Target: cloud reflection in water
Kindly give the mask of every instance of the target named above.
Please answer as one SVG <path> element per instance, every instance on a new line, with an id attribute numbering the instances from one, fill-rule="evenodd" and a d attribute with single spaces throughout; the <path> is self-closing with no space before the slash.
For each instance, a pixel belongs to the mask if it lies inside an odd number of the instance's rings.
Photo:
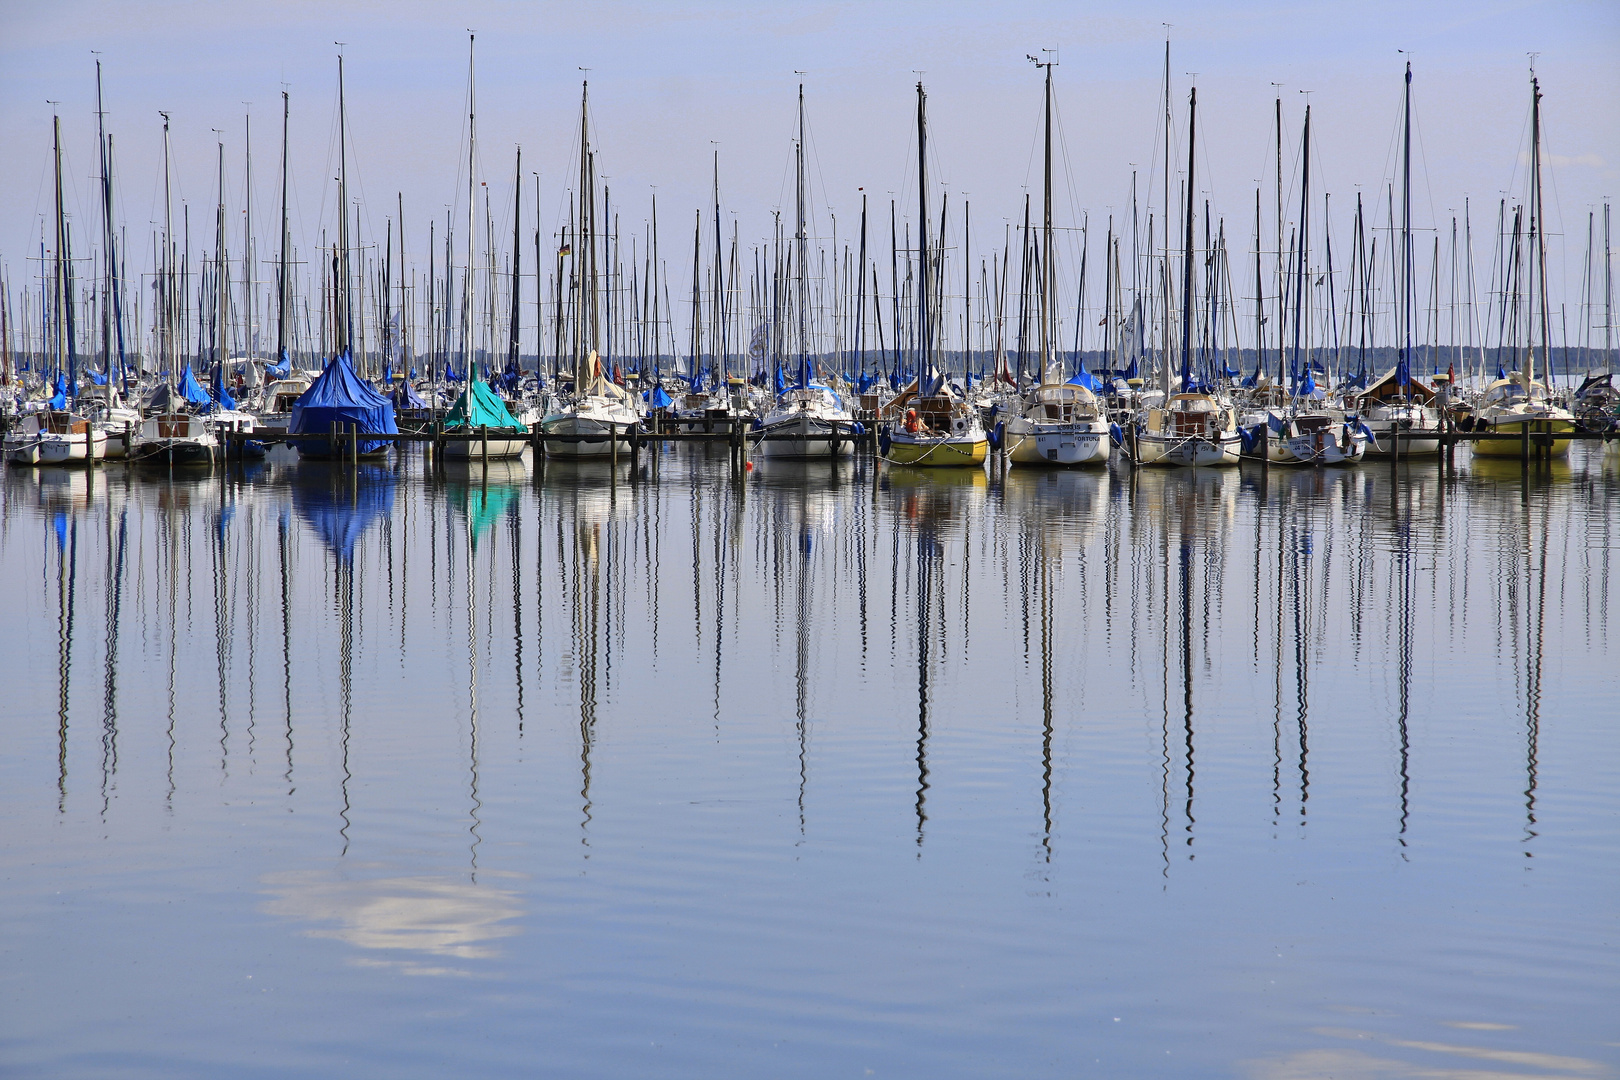
<path id="1" fill-rule="evenodd" d="M 391 954 L 384 957 L 360 955 L 349 961 L 358 966 L 388 967 L 411 975 L 473 975 L 469 969 L 427 961 L 428 956 L 463 961 L 491 959 L 501 955 L 494 942 L 522 931 L 509 921 L 523 914 L 515 892 L 443 877 L 421 876 L 349 880 L 321 871 L 293 871 L 267 875 L 261 880 L 274 897 L 262 907 L 269 914 L 323 925 L 306 931 L 309 936 L 338 939 L 358 948 Z"/>

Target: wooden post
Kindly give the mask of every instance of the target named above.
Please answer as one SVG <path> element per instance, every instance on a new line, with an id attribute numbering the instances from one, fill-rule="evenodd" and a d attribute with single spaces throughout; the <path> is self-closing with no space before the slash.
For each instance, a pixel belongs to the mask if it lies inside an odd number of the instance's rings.
<path id="1" fill-rule="evenodd" d="M 481 425 L 481 464 L 487 470 L 489 455 L 489 444 L 488 425 Z"/>
<path id="2" fill-rule="evenodd" d="M 1521 465 L 1527 468 L 1528 466 L 1530 454 L 1530 422 L 1527 420 L 1521 422 Z"/>
<path id="3" fill-rule="evenodd" d="M 359 454 L 358 448 L 359 438 L 359 432 L 358 423 L 351 425 L 350 446 L 350 461 L 353 468 L 357 469 Z"/>

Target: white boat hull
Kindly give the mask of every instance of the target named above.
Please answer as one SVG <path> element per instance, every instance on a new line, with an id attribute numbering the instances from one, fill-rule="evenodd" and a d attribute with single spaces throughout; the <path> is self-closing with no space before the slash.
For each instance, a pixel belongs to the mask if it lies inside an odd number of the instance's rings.
<path id="1" fill-rule="evenodd" d="M 750 441 L 756 443 L 756 451 L 762 458 L 783 459 L 844 458 L 854 454 L 854 436 L 847 425 L 837 424 L 805 414 L 764 426 L 749 435 Z M 836 441 L 826 438 L 836 432 L 844 436 Z"/>
<path id="2" fill-rule="evenodd" d="M 88 434 L 40 434 L 8 439 L 5 445 L 5 458 L 14 464 L 39 465 L 85 464 L 100 460 L 105 456 L 106 436 L 105 431 L 94 431 Z"/>
<path id="3" fill-rule="evenodd" d="M 1022 420 L 1014 420 L 1007 423 L 1004 434 L 1008 459 L 1014 464 L 1063 466 L 1107 463 L 1111 448 L 1107 425 L 1099 422 L 1080 424 L 1044 425 Z"/>
<path id="4" fill-rule="evenodd" d="M 1235 430 L 1219 432 L 1214 439 L 1198 436 L 1166 436 L 1139 431 L 1136 437 L 1136 457 L 1139 464 L 1187 467 L 1204 467 L 1234 465 L 1240 461 L 1241 438 Z"/>
<path id="5" fill-rule="evenodd" d="M 478 461 L 486 458 L 493 460 L 519 457 L 529 445 L 528 437 L 501 437 L 491 436 L 487 441 L 487 455 L 485 441 L 478 438 L 445 442 L 443 452 L 446 459 L 469 460 Z"/>
<path id="6" fill-rule="evenodd" d="M 1354 464 L 1362 460 L 1367 450 L 1368 438 L 1359 432 L 1350 433 L 1328 430 L 1300 434 L 1268 442 L 1268 457 L 1271 462 L 1279 464 L 1318 465 L 1332 466 Z"/>
<path id="7" fill-rule="evenodd" d="M 628 457 L 631 447 L 631 424 L 571 414 L 560 414 L 544 419 L 542 427 L 546 436 L 562 436 L 567 441 L 553 441 L 549 438 L 545 443 L 546 457 L 571 458 L 600 458 L 612 456 L 615 451 Z"/>

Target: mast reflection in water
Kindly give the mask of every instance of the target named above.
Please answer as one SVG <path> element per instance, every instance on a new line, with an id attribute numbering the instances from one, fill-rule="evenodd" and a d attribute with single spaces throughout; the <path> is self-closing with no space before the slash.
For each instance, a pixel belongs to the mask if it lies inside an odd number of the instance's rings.
<path id="1" fill-rule="evenodd" d="M 1287 471 L 906 471 L 864 461 L 776 462 L 739 476 L 718 449 L 645 450 L 636 470 L 589 462 L 326 465 L 282 459 L 190 477 L 107 469 L 3 474 L 0 809 L 8 823 L 0 888 L 9 940 L 0 1063 L 8 1073 L 478 1075 L 875 1075 L 1456 1074 L 1485 1067 L 1548 1075 L 1615 1073 L 1610 1014 L 1620 975 L 1612 931 L 1620 752 L 1609 717 L 1620 690 L 1608 628 L 1620 475 L 1580 446 L 1564 462 Z"/>

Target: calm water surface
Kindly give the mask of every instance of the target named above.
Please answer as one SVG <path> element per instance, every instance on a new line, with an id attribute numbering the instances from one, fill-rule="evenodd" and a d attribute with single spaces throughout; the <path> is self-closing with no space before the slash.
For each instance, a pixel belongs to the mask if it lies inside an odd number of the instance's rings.
<path id="1" fill-rule="evenodd" d="M 1620 646 L 1606 623 L 1620 580 L 1620 470 L 1580 447 L 1568 462 L 1522 477 L 1517 462 L 1326 471 L 922 473 L 766 462 L 742 484 L 700 450 L 669 451 L 637 479 L 582 465 L 426 471 L 418 458 L 352 472 L 283 460 L 208 477 L 7 470 L 0 524 L 0 1073 L 23 1077 L 862 1076 L 1611 1077 L 1620 1073 Z"/>

